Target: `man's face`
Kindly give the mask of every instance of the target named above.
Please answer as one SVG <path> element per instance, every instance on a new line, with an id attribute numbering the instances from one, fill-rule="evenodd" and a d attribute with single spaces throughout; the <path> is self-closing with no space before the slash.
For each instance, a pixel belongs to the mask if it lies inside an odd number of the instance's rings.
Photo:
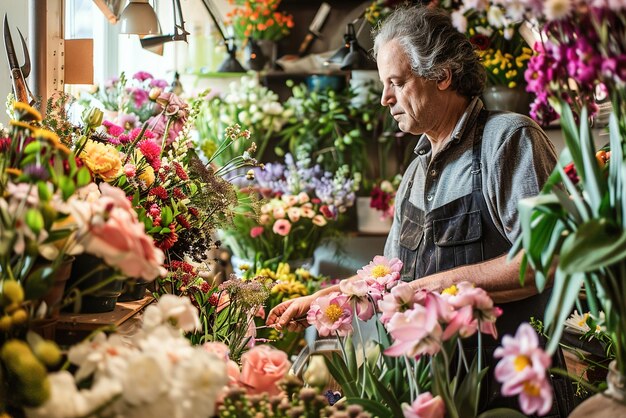
<path id="1" fill-rule="evenodd" d="M 390 111 L 402 131 L 417 135 L 430 132 L 442 115 L 437 116 L 441 109 L 437 110 L 440 93 L 437 87 L 437 83 L 412 74 L 409 58 L 396 40 L 392 40 L 379 48 L 377 60 L 379 75 L 384 87 L 381 99 L 381 105 L 390 107 Z"/>

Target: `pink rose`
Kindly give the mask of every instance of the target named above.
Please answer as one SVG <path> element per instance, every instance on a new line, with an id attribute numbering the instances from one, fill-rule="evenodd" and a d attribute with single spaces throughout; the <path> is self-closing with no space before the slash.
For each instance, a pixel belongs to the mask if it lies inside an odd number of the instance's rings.
<path id="1" fill-rule="evenodd" d="M 445 414 L 445 406 L 443 400 L 440 396 L 433 397 L 430 392 L 426 392 L 419 395 L 411 405 L 405 404 L 402 405 L 403 414 L 405 418 L 443 418 Z"/>
<path id="2" fill-rule="evenodd" d="M 249 393 L 254 394 L 260 394 L 266 392 L 269 396 L 276 395 L 280 392 L 277 382 L 284 378 L 291 366 L 286 353 L 267 345 L 260 345 L 252 348 L 241 357 L 242 367 L 240 381 L 244 387 L 248 388 Z"/>
<path id="3" fill-rule="evenodd" d="M 252 238 L 256 238 L 262 234 L 264 230 L 265 229 L 261 226 L 254 226 L 250 231 L 250 235 Z"/>

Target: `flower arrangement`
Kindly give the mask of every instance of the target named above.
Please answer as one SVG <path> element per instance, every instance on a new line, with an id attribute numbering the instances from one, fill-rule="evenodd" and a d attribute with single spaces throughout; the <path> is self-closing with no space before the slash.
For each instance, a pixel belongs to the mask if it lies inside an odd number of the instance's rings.
<path id="1" fill-rule="evenodd" d="M 405 2 L 404 0 L 374 0 L 366 9 L 364 13 L 365 19 L 369 22 L 372 27 L 375 27 L 390 14 L 393 8 Z"/>
<path id="2" fill-rule="evenodd" d="M 454 26 L 461 32 L 466 34 L 470 41 L 476 48 L 476 52 L 481 58 L 486 71 L 489 84 L 493 86 L 505 86 L 509 88 L 514 88 L 524 85 L 524 74 L 533 51 L 526 43 L 519 30 L 521 22 L 512 20 L 508 18 L 502 5 L 497 1 L 481 0 L 477 1 L 469 0 L 460 2 L 448 1 L 442 2 L 441 6 L 450 11 Z"/>
<path id="3" fill-rule="evenodd" d="M 142 417 L 148 414 L 155 417 L 187 416 L 192 417 L 205 417 L 214 415 L 219 394 L 228 380 L 226 361 L 221 357 L 199 346 L 192 346 L 188 340 L 182 336 L 181 331 L 191 331 L 200 326 L 196 310 L 187 299 L 165 294 L 157 303 L 146 308 L 141 331 L 128 339 L 118 334 L 108 336 L 101 332 L 81 343 L 70 348 L 68 352 L 68 362 L 77 368 L 74 374 L 66 370 L 61 370 L 48 375 L 51 391 L 50 399 L 39 407 L 28 411 L 28 416 L 63 418 L 90 416 L 111 416 Z"/>
<path id="4" fill-rule="evenodd" d="M 348 165 L 352 173 L 360 173 L 365 180 L 387 177 L 387 162 L 390 146 L 395 143 L 394 139 L 399 136 L 397 125 L 387 110 L 376 100 L 367 100 L 359 106 L 352 104 L 357 94 L 350 88 L 338 92 L 331 90 L 310 91 L 303 85 L 298 85 L 288 82 L 292 89 L 292 95 L 284 105 L 290 113 L 289 119 L 282 131 L 280 146 L 276 150 L 278 155 L 284 154 L 285 149 L 295 154 L 297 149 L 305 149 L 317 163 L 331 172 L 344 165 Z M 375 151 L 379 162 L 378 168 L 369 164 L 368 145 L 378 147 Z M 380 92 L 370 91 L 371 97 L 378 97 Z"/>
<path id="5" fill-rule="evenodd" d="M 370 207 L 375 209 L 381 213 L 381 219 L 393 219 L 395 200 L 395 196 L 402 177 L 401 175 L 396 175 L 392 181 L 384 180 L 376 183 L 372 188 L 370 195 Z"/>
<path id="6" fill-rule="evenodd" d="M 538 94 L 533 115 L 540 118 L 549 117 L 555 111 L 560 115 L 563 134 L 567 147 L 563 152 L 555 170 L 539 196 L 520 202 L 521 237 L 512 250 L 511 256 L 523 250 L 522 266 L 530 266 L 535 272 L 535 282 L 542 291 L 554 268 L 554 282 L 546 316 L 546 325 L 550 338 L 549 353 L 555 349 L 567 319 L 583 288 L 592 316 L 599 319 L 600 310 L 605 312 L 604 326 L 611 340 L 615 359 L 615 370 L 623 376 L 626 372 L 626 329 L 622 321 L 626 307 L 623 282 L 619 279 L 625 266 L 623 207 L 624 161 L 623 147 L 626 132 L 624 119 L 624 75 L 617 65 L 626 50 L 626 39 L 624 35 L 623 5 L 600 1 L 592 3 L 566 2 L 559 9 L 551 2 L 543 4 L 524 3 L 524 9 L 542 31 L 543 40 L 535 45 L 538 56 L 532 59 L 527 72 L 528 88 Z M 609 149 L 597 153 L 590 125 L 590 116 L 596 109 L 596 92 L 607 92 L 613 108 L 609 125 Z M 555 106 L 548 110 L 548 102 Z M 520 278 L 525 277 L 523 268 Z"/>
<path id="7" fill-rule="evenodd" d="M 422 290 L 416 291 L 407 283 L 399 282 L 402 261 L 379 256 L 357 272 L 359 278 L 340 282 L 340 291 L 321 296 L 312 304 L 307 317 L 309 323 L 315 326 L 321 336 L 338 336 L 342 355 L 334 354 L 327 364 L 332 375 L 340 384 L 349 403 L 359 404 L 376 416 L 429 416 L 434 417 L 453 416 L 478 417 L 478 401 L 481 381 L 487 370 L 483 368 L 481 355 L 472 360 L 464 358 L 463 340 L 477 335 L 479 353 L 481 349 L 481 333 L 497 336 L 495 321 L 501 313 L 485 291 L 467 282 L 462 282 L 439 293 Z M 529 324 L 522 324 L 514 338 L 505 335 L 502 346 L 495 350 L 495 358 L 502 358 L 495 370 L 496 379 L 503 383 L 502 394 L 506 396 L 520 395 L 520 407 L 525 414 L 545 414 L 551 407 L 553 394 L 546 373 L 552 360 L 538 345 L 538 337 Z M 370 320 L 378 310 L 381 314 L 376 322 L 378 333 L 376 347 L 367 351 L 361 323 Z M 513 410 L 500 409 L 486 412 L 484 416 L 525 416 Z M 458 358 L 456 364 L 451 363 L 455 353 Z M 356 345 L 352 343 L 353 338 L 359 339 Z M 454 379 L 449 379 L 455 367 Z"/>
<path id="8" fill-rule="evenodd" d="M 55 284 L 55 276 L 71 255 L 86 253 L 100 257 L 122 274 L 140 276 L 149 281 L 163 273 L 163 253 L 155 247 L 122 191 L 104 183 L 99 189 L 92 183 L 87 167 L 82 167 L 76 156 L 61 140 L 57 134 L 43 127 L 45 123 L 37 109 L 10 99 L 8 108 L 12 117 L 9 130 L 0 129 L 0 192 L 0 234 L 3 244 L 0 250 L 0 310 L 0 384 L 1 412 L 21 414 L 24 407 L 38 407 L 50 397 L 51 383 L 46 371 L 60 362 L 60 352 L 52 341 L 46 340 L 27 330 L 43 319 L 49 319 L 60 306 L 63 290 L 54 298 L 51 290 Z M 99 287 L 118 277 L 112 275 Z M 111 236 L 119 237 L 113 242 L 109 241 Z"/>
<path id="9" fill-rule="evenodd" d="M 311 166 L 311 161 L 306 152 L 301 152 L 295 160 L 289 153 L 285 158 L 285 164 L 273 163 L 254 169 L 254 184 L 244 190 L 254 202 L 259 194 L 266 197 L 257 218 L 249 211 L 239 213 L 234 220 L 234 227 L 225 231 L 225 241 L 238 256 L 248 260 L 259 261 L 270 266 L 285 261 L 311 258 L 317 246 L 322 240 L 331 236 L 341 214 L 354 204 L 355 196 L 355 182 L 350 177 L 346 168 L 339 169 L 335 174 L 322 170 L 319 165 Z"/>
<path id="10" fill-rule="evenodd" d="M 277 41 L 283 38 L 289 34 L 294 25 L 293 16 L 277 10 L 280 4 L 281 0 L 263 0 L 259 1 L 239 0 L 229 0 L 230 5 L 235 3 L 236 7 L 226 15 L 226 24 L 231 25 L 237 38 L 243 40 L 250 38 L 257 40 L 264 40 Z"/>
<path id="11" fill-rule="evenodd" d="M 158 105 L 149 99 L 151 88 L 165 89 L 169 84 L 165 80 L 154 78 L 150 73 L 143 71 L 138 71 L 129 80 L 124 72 L 118 77 L 114 77 L 106 81 L 102 87 L 96 85 L 89 91 L 83 92 L 79 102 L 87 108 L 96 107 L 110 114 L 109 119 L 128 130 L 138 127 L 143 123 L 158 113 Z"/>
<path id="12" fill-rule="evenodd" d="M 263 157 L 271 139 L 279 134 L 283 126 L 294 110 L 284 108 L 277 94 L 261 84 L 256 77 L 242 77 L 239 81 L 230 83 L 228 91 L 223 94 L 217 95 L 207 100 L 201 105 L 195 126 L 200 135 L 199 148 L 207 159 L 212 158 L 217 150 L 221 150 L 215 161 L 218 165 L 223 165 L 242 153 L 252 145 L 251 140 L 256 144 L 254 155 L 258 161 L 263 161 Z M 245 126 L 250 132 L 250 137 L 243 140 L 235 141 L 226 146 L 224 142 L 230 139 L 224 134 L 227 128 L 234 125 Z"/>

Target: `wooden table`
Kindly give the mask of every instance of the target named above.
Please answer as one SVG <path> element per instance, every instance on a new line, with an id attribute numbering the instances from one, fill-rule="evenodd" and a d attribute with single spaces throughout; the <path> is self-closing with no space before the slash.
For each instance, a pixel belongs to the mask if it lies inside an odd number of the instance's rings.
<path id="1" fill-rule="evenodd" d="M 147 294 L 144 298 L 136 301 L 124 302 L 118 302 L 114 310 L 110 312 L 85 314 L 67 313 L 61 313 L 57 324 L 56 333 L 56 340 L 59 345 L 71 345 L 81 341 L 90 334 L 100 328 L 105 328 L 109 331 L 115 329 L 118 333 L 126 335 L 131 335 L 137 331 L 141 325 L 141 313 L 148 305 L 154 301 L 153 297 Z"/>

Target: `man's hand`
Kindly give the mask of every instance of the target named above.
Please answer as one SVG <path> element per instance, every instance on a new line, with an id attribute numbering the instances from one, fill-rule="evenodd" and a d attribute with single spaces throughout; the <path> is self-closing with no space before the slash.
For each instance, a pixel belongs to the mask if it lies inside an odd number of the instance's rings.
<path id="1" fill-rule="evenodd" d="M 266 321 L 267 326 L 274 326 L 278 329 L 285 328 L 290 331 L 300 331 L 304 329 L 309 325 L 305 318 L 311 305 L 316 299 L 318 295 L 314 294 L 312 295 L 300 297 L 282 302 L 271 310 Z"/>

